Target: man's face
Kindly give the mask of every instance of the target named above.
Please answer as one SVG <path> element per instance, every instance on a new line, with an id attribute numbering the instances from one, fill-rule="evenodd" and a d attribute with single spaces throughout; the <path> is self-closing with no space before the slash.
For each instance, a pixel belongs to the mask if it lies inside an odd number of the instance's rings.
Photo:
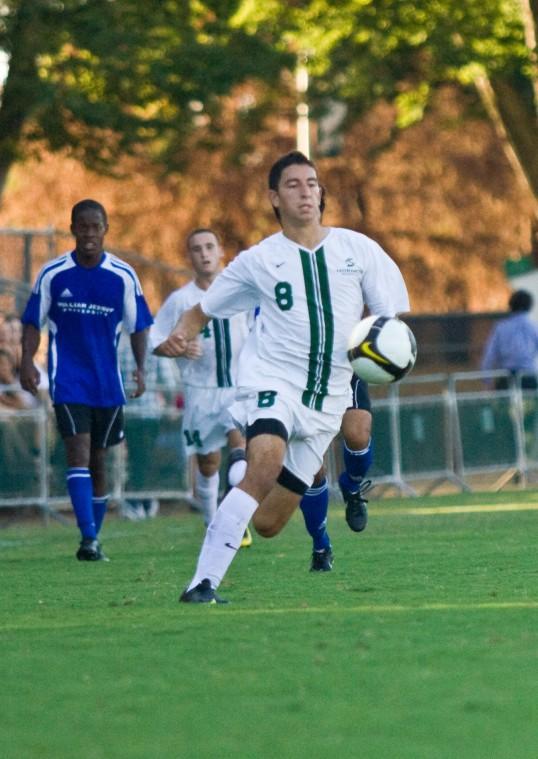
<path id="1" fill-rule="evenodd" d="M 210 232 L 200 232 L 191 237 L 188 244 L 188 251 L 192 265 L 197 275 L 211 275 L 216 273 L 219 269 L 223 253 L 219 243 L 215 235 Z"/>
<path id="2" fill-rule="evenodd" d="M 307 164 L 292 164 L 283 170 L 279 183 L 277 191 L 271 190 L 269 192 L 271 202 L 273 206 L 279 209 L 282 222 L 306 224 L 320 219 L 320 210 L 321 190 L 315 169 Z"/>
<path id="3" fill-rule="evenodd" d="M 74 222 L 71 226 L 71 231 L 76 241 L 76 248 L 78 252 L 87 257 L 99 256 L 103 250 L 104 244 L 104 238 L 108 230 L 108 226 L 105 221 L 101 212 L 94 209 L 85 209 L 78 213 Z"/>

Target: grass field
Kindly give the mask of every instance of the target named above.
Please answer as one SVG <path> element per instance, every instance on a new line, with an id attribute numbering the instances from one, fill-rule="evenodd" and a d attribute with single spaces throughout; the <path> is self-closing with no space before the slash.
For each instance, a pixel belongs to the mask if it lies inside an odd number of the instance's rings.
<path id="1" fill-rule="evenodd" d="M 109 519 L 102 538 L 111 563 L 86 564 L 75 561 L 76 530 L 55 524 L 9 527 L 0 532 L 1 588 L 0 759 L 134 759 L 358 757 L 368 759 L 530 759 L 538 756 L 538 492 L 477 494 L 373 502 L 369 529 L 361 536 L 349 532 L 339 506 L 330 511 L 330 529 L 336 557 L 333 573 L 308 573 L 310 544 L 298 515 L 280 537 L 241 551 L 220 590 L 232 602 L 227 606 L 179 606 L 178 594 L 191 574 L 203 534 L 198 515 L 163 516 L 141 524 Z"/>

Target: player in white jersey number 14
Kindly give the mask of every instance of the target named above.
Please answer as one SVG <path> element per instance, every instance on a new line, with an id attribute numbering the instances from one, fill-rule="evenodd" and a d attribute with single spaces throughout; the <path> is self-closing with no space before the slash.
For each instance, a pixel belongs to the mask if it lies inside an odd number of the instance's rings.
<path id="1" fill-rule="evenodd" d="M 185 408 L 183 418 L 183 433 L 188 454 L 195 457 L 195 493 L 203 511 L 206 527 L 216 513 L 219 488 L 219 472 L 221 464 L 221 450 L 225 445 L 229 445 L 227 486 L 236 484 L 241 480 L 246 467 L 243 438 L 227 410 L 235 398 L 237 358 L 248 333 L 247 314 L 241 313 L 229 319 L 214 319 L 206 325 L 196 337 L 186 344 L 185 351 L 179 355 L 176 344 L 168 342 L 169 334 L 183 313 L 199 301 L 220 272 L 223 252 L 219 239 L 213 230 L 206 228 L 196 228 L 188 236 L 186 242 L 187 253 L 195 275 L 190 282 L 170 294 L 158 312 L 150 332 L 150 345 L 156 355 L 176 358 L 181 373 L 185 398 Z M 242 541 L 245 545 L 252 542 L 248 531 Z"/>

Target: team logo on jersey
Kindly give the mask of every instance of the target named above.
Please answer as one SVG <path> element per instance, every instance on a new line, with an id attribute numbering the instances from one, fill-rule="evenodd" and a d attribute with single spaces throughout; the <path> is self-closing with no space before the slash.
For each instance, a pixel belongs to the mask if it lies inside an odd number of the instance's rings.
<path id="1" fill-rule="evenodd" d="M 70 288 L 65 288 L 61 294 L 60 297 L 73 297 L 73 293 L 68 289 Z"/>
<path id="2" fill-rule="evenodd" d="M 338 273 L 347 274 L 355 274 L 359 272 L 359 268 L 356 263 L 353 257 L 348 257 L 345 261 L 346 268 L 338 268 L 337 271 Z"/>

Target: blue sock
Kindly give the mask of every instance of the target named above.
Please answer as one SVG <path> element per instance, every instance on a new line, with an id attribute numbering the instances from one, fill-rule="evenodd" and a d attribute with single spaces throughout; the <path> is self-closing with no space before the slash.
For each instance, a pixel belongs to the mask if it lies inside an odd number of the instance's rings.
<path id="1" fill-rule="evenodd" d="M 373 441 L 371 438 L 367 446 L 364 450 L 356 451 L 348 448 L 344 441 L 343 449 L 345 469 L 351 480 L 357 481 L 364 478 L 372 463 L 373 459 Z"/>
<path id="2" fill-rule="evenodd" d="M 75 514 L 78 527 L 83 538 L 96 539 L 97 534 L 92 505 L 93 488 L 89 468 L 85 467 L 72 467 L 67 469 L 67 486 Z"/>
<path id="3" fill-rule="evenodd" d="M 329 548 L 331 544 L 329 536 L 326 530 L 327 518 L 329 499 L 329 492 L 326 478 L 319 486 L 311 488 L 305 493 L 300 503 L 300 507 L 302 511 L 306 528 L 313 540 L 313 547 L 315 551 L 319 551 Z"/>
<path id="4" fill-rule="evenodd" d="M 100 497 L 93 497 L 92 501 L 92 505 L 95 524 L 96 529 L 96 533 L 99 534 L 107 509 L 108 501 L 108 495 Z"/>

